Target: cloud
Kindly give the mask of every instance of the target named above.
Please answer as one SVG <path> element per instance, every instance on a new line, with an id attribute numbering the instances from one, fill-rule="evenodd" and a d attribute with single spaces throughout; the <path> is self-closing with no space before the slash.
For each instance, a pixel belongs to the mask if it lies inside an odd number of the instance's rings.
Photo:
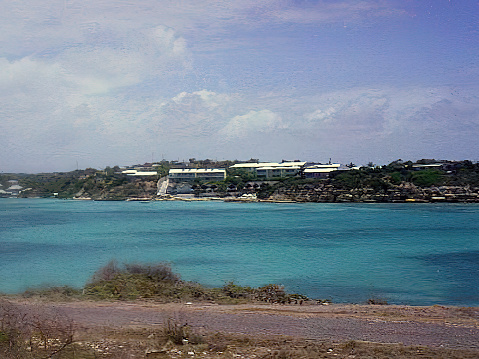
<path id="1" fill-rule="evenodd" d="M 123 87 L 132 86 L 144 81 L 162 77 L 166 74 L 171 75 L 181 73 L 190 66 L 185 40 L 177 35 L 172 29 L 161 26 L 129 32 L 115 32 L 116 37 L 114 41 L 98 44 L 94 42 L 68 48 L 62 53 L 55 57 L 56 61 L 62 63 L 68 76 L 70 76 L 81 85 L 86 93 L 103 93 Z"/>
<path id="2" fill-rule="evenodd" d="M 337 22 L 349 23 L 364 20 L 368 20 L 372 18 L 397 16 L 404 15 L 404 11 L 390 3 L 387 4 L 382 1 L 372 0 L 356 1 L 345 0 L 329 2 L 327 1 L 305 3 L 293 1 L 281 2 L 277 2 L 278 6 L 274 7 L 262 8 L 262 14 L 266 16 L 271 21 L 286 23 L 306 23 L 325 24 Z"/>
<path id="3" fill-rule="evenodd" d="M 330 107 L 324 110 L 318 109 L 311 113 L 305 114 L 305 117 L 309 123 L 309 124 L 317 122 L 320 122 L 325 124 L 329 124 L 333 122 L 334 120 L 334 116 L 336 112 L 336 110 L 334 107 Z"/>
<path id="4" fill-rule="evenodd" d="M 20 58 L 28 54 L 42 52 L 47 55 L 71 44 L 116 42 L 118 31 L 133 32 L 160 24 L 177 32 L 197 37 L 204 35 L 206 40 L 213 34 L 222 36 L 228 28 L 239 26 L 266 26 L 279 23 L 294 23 L 299 24 L 308 23 L 321 24 L 335 22 L 367 20 L 372 18 L 403 14 L 402 7 L 395 3 L 378 0 L 353 0 L 310 2 L 299 2 L 292 0 L 270 0 L 260 1 L 246 0 L 238 2 L 219 2 L 215 0 L 203 0 L 200 6 L 196 0 L 184 0 L 180 3 L 167 1 L 147 0 L 139 2 L 116 1 L 74 0 L 67 1 L 59 0 L 31 0 L 27 2 L 3 2 L 0 18 L 3 30 L 0 36 L 1 51 L 0 56 L 12 55 Z"/>
<path id="5" fill-rule="evenodd" d="M 372 76 L 356 78 L 348 82 L 348 77 L 382 64 L 373 62 L 363 66 L 354 49 L 342 52 L 351 42 L 364 36 L 358 29 L 345 43 L 343 24 L 364 24 L 403 15 L 402 3 L 377 0 L 304 1 L 280 0 L 226 2 L 185 0 L 179 3 L 160 0 L 126 1 L 31 0 L 27 2 L 2 2 L 0 45 L 0 142 L 8 155 L 0 158 L 0 168 L 40 170 L 71 168 L 77 159 L 87 162 L 85 167 L 142 162 L 154 152 L 177 157 L 225 156 L 242 158 L 259 157 L 275 160 L 285 156 L 317 160 L 342 155 L 365 153 L 376 162 L 374 154 L 390 152 L 395 157 L 407 150 L 412 154 L 431 148 L 440 153 L 441 143 L 447 143 L 446 149 L 464 148 L 461 153 L 472 153 L 477 140 L 479 111 L 474 69 L 464 68 L 462 78 L 467 78 L 470 88 L 432 85 L 423 78 L 398 85 L 400 75 L 389 65 L 391 80 Z M 317 38 L 308 31 L 325 24 L 331 25 Z M 377 88 L 351 87 L 356 83 L 366 83 Z M 435 83 L 446 83 L 441 77 L 434 77 Z M 409 40 L 398 35 L 398 42 Z"/>
<path id="6" fill-rule="evenodd" d="M 285 127 L 281 118 L 279 115 L 269 110 L 262 110 L 258 111 L 250 111 L 246 114 L 233 117 L 220 132 L 220 135 L 225 137 L 227 139 L 234 139 L 246 137 L 250 134 L 256 134 L 260 132 L 265 136 L 267 136 L 269 132 L 279 129 L 284 129 Z"/>
<path id="7" fill-rule="evenodd" d="M 201 106 L 204 106 L 208 108 L 214 108 L 220 106 L 220 104 L 224 104 L 223 105 L 231 100 L 231 96 L 224 94 L 219 94 L 215 92 L 204 89 L 191 93 L 183 92 L 172 98 L 172 101 L 177 104 L 190 104 L 195 101 L 201 102 Z"/>

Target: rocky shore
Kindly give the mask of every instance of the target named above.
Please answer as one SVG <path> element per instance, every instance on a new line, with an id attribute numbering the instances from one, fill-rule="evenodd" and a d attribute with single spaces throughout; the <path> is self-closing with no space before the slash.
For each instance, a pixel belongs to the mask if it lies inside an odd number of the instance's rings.
<path id="1" fill-rule="evenodd" d="M 386 190 L 377 191 L 373 188 L 369 187 L 349 189 L 340 189 L 326 182 L 301 185 L 294 187 L 283 187 L 276 190 L 267 199 L 271 201 L 317 202 L 325 202 L 329 203 L 338 202 L 443 202 L 479 203 L 479 188 L 467 186 L 435 186 L 423 188 L 414 185 L 413 183 L 405 182 Z"/>

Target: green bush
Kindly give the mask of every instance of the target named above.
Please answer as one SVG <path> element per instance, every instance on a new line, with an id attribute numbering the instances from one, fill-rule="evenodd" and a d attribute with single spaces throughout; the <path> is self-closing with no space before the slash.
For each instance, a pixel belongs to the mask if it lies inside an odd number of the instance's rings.
<path id="1" fill-rule="evenodd" d="M 256 289 L 254 293 L 254 298 L 257 300 L 272 303 L 279 303 L 284 304 L 289 302 L 289 298 L 285 291 L 283 286 L 278 285 L 274 284 L 270 284 Z"/>
<path id="2" fill-rule="evenodd" d="M 438 185 L 442 184 L 443 180 L 443 174 L 441 171 L 433 169 L 427 169 L 429 170 L 424 170 L 412 173 L 411 180 L 416 186 L 423 187 L 429 187 L 434 185 Z"/>
<path id="3" fill-rule="evenodd" d="M 140 264 L 136 263 L 120 265 L 115 261 L 111 261 L 105 266 L 101 268 L 93 275 L 92 280 L 83 288 L 83 294 L 87 297 L 97 299 L 132 300 L 143 298 L 161 301 L 181 301 L 196 300 L 221 302 L 229 304 L 252 301 L 262 301 L 272 303 L 301 303 L 309 299 L 305 295 L 286 293 L 283 286 L 271 284 L 258 288 L 237 285 L 232 282 L 226 283 L 222 288 L 209 288 L 193 282 L 182 281 L 179 275 L 175 274 L 168 263 L 162 263 L 151 265 Z"/>
<path id="4" fill-rule="evenodd" d="M 84 294 L 91 297 L 99 299 L 117 299 L 132 300 L 142 298 L 150 298 L 162 300 L 185 300 L 194 298 L 208 300 L 210 296 L 207 290 L 198 284 L 182 281 L 178 275 L 172 272 L 170 265 L 167 263 L 160 263 L 152 265 L 135 263 L 120 265 L 115 261 L 112 261 L 105 266 L 101 268 L 93 275 L 92 279 L 84 288 Z"/>

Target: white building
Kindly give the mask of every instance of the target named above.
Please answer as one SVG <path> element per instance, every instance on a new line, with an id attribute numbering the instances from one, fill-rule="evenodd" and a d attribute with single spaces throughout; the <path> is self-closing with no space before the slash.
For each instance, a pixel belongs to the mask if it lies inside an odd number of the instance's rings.
<path id="1" fill-rule="evenodd" d="M 307 162 L 293 161 L 291 162 L 287 162 L 277 163 L 273 162 L 253 163 L 242 163 L 236 164 L 230 167 L 232 169 L 243 169 L 251 172 L 255 172 L 258 177 L 271 178 L 276 177 L 280 177 L 293 176 L 299 173 L 302 168 Z"/>
<path id="2" fill-rule="evenodd" d="M 306 167 L 303 171 L 305 179 L 306 178 L 321 178 L 328 177 L 329 173 L 339 170 L 340 164 L 333 164 L 329 163 L 327 164 L 317 164 Z"/>
<path id="3" fill-rule="evenodd" d="M 203 169 L 170 169 L 168 176 L 169 180 L 176 181 L 185 181 L 197 179 L 201 179 L 207 181 L 223 181 L 226 177 L 226 169 L 211 168 L 213 169 Z"/>
<path id="4" fill-rule="evenodd" d="M 154 176 L 158 175 L 158 172 L 154 171 L 143 171 L 135 169 L 130 169 L 120 172 L 123 174 L 125 174 L 129 176 Z"/>

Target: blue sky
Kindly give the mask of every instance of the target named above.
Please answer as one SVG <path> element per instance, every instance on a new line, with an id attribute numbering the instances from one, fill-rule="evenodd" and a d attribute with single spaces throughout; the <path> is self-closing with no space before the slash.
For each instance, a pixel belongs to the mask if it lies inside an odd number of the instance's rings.
<path id="1" fill-rule="evenodd" d="M 290 159 L 384 164 L 400 158 L 414 160 L 423 158 L 479 160 L 479 2 L 470 0 L 373 0 L 299 1 L 277 0 L 231 2 L 227 1 L 100 0 L 32 0 L 17 2 L 1 1 L 0 60 L 0 172 L 64 171 L 79 168 L 134 164 L 149 161 L 197 158 L 246 160 L 252 157 L 267 161 Z"/>

